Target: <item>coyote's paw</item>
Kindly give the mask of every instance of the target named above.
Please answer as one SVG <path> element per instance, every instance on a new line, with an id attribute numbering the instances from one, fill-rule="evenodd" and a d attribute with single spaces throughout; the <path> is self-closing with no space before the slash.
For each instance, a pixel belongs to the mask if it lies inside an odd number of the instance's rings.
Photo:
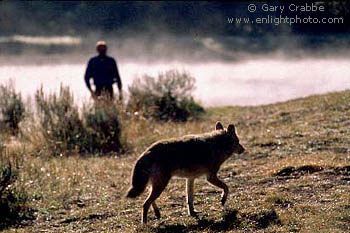
<path id="1" fill-rule="evenodd" d="M 190 216 L 194 217 L 198 217 L 198 212 L 194 211 L 192 211 L 188 214 L 190 214 Z"/>
<path id="2" fill-rule="evenodd" d="M 189 214 L 190 216 L 195 218 L 198 219 L 199 219 L 199 212 L 193 211 L 190 213 Z"/>

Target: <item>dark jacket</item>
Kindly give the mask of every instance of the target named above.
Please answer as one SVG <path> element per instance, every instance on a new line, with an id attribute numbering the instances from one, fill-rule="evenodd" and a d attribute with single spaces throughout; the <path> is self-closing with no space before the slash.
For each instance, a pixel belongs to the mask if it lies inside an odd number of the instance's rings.
<path id="1" fill-rule="evenodd" d="M 89 60 L 88 65 L 85 74 L 85 81 L 88 88 L 91 89 L 90 80 L 90 78 L 93 78 L 95 86 L 98 87 L 107 86 L 111 85 L 116 82 L 118 86 L 118 89 L 121 90 L 122 86 L 121 80 L 119 74 L 116 62 L 113 58 L 105 55 L 103 56 L 100 55 L 98 56 L 93 57 Z"/>

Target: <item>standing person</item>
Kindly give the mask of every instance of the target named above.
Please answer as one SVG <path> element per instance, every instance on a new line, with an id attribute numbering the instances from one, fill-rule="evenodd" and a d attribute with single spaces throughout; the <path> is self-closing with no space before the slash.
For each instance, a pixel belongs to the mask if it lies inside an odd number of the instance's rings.
<path id="1" fill-rule="evenodd" d="M 94 98 L 106 94 L 112 99 L 114 94 L 113 91 L 113 83 L 117 83 L 119 91 L 119 100 L 122 100 L 123 96 L 122 95 L 122 85 L 120 77 L 115 59 L 111 57 L 106 55 L 107 50 L 107 46 L 105 41 L 98 41 L 96 45 L 96 49 L 98 53 L 98 56 L 93 57 L 89 60 L 87 68 L 85 74 L 85 80 L 87 87 Z M 92 90 L 90 83 L 91 78 L 93 79 L 95 87 L 95 91 Z"/>

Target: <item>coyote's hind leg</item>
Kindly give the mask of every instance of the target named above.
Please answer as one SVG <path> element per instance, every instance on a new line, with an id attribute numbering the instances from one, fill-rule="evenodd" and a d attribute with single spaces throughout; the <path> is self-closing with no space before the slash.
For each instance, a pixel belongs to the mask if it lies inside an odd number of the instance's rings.
<path id="1" fill-rule="evenodd" d="M 197 215 L 198 214 L 194 211 L 193 200 L 193 195 L 194 179 L 190 178 L 189 177 L 186 181 L 187 200 L 188 214 L 191 216 L 196 217 Z"/>
<path id="2" fill-rule="evenodd" d="M 147 215 L 149 208 L 151 205 L 160 195 L 164 190 L 168 183 L 170 179 L 170 177 L 159 177 L 156 181 L 152 182 L 152 190 L 150 194 L 144 203 L 143 208 L 142 221 L 145 225 L 147 222 Z M 155 205 L 156 206 L 155 211 L 157 217 L 157 210 L 156 210 L 157 208 L 159 213 L 159 210 L 156 205 L 157 204 L 153 204 L 153 209 Z"/>

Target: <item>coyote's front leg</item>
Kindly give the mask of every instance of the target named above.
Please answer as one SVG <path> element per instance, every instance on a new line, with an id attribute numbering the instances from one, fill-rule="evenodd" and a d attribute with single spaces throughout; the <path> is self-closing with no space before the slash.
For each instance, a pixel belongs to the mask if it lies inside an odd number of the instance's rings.
<path id="1" fill-rule="evenodd" d="M 207 176 L 207 181 L 213 185 L 218 187 L 222 189 L 223 189 L 221 202 L 223 206 L 224 205 L 227 199 L 229 189 L 228 189 L 227 185 L 218 178 L 216 173 L 212 173 Z"/>

